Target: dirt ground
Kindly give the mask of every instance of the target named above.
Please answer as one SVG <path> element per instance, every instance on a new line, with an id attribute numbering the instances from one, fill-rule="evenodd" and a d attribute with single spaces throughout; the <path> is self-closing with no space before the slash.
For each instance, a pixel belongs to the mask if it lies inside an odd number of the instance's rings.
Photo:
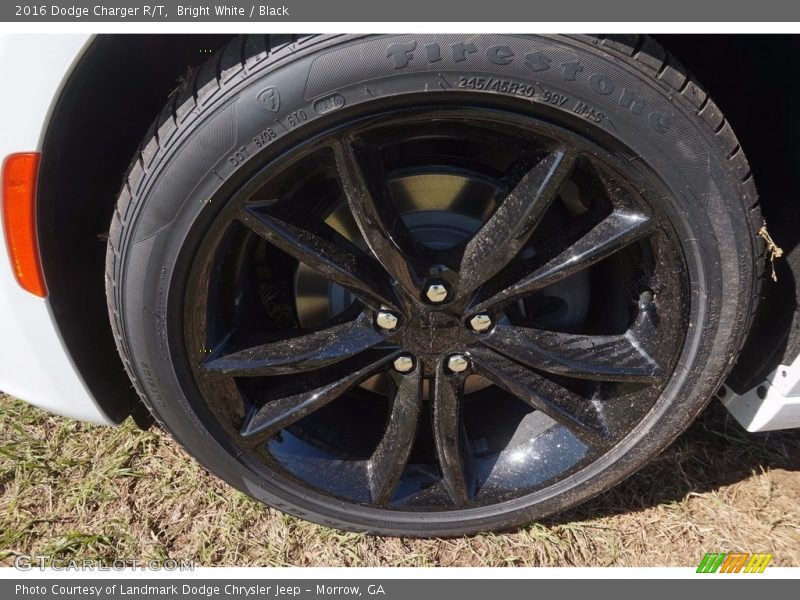
<path id="1" fill-rule="evenodd" d="M 190 559 L 198 565 L 251 566 L 505 566 L 696 566 L 706 552 L 773 552 L 773 565 L 800 566 L 800 430 L 750 435 L 737 425 L 716 401 L 670 449 L 628 481 L 574 510 L 512 532 L 453 539 L 412 540 L 347 533 L 313 525 L 269 509 L 215 479 L 198 466 L 168 435 L 159 430 L 141 431 L 128 421 L 119 429 L 92 426 L 49 415 L 0 393 L 0 565 L 11 565 L 16 554 L 56 554 L 64 558 Z"/>

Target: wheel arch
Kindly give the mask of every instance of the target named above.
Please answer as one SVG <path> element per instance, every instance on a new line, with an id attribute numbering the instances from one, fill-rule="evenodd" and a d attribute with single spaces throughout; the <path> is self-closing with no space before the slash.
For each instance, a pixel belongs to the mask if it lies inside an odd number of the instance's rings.
<path id="1" fill-rule="evenodd" d="M 118 421 L 131 414 L 146 416 L 131 386 L 115 347 L 108 319 L 104 288 L 105 239 L 122 180 L 141 140 L 156 115 L 190 69 L 200 65 L 233 36 L 222 35 L 105 35 L 96 37 L 83 54 L 58 97 L 43 138 L 37 212 L 41 255 L 54 317 L 73 360 L 95 398 L 110 417 Z M 800 205 L 787 195 L 800 184 L 800 173 L 792 166 L 798 162 L 800 149 L 791 144 L 793 133 L 784 123 L 796 123 L 792 117 L 793 101 L 800 89 L 800 82 L 784 75 L 781 58 L 800 50 L 800 38 L 793 36 L 719 36 L 665 35 L 657 39 L 695 74 L 725 113 L 748 156 L 761 197 L 762 208 L 770 224 L 774 239 L 788 251 L 800 242 Z M 765 368 L 765 356 L 774 361 L 798 344 L 785 333 L 797 330 L 793 303 L 766 332 L 757 327 L 758 337 L 747 344 L 732 378 L 746 385 Z M 787 287 L 799 277 L 788 267 L 782 269 L 784 304 Z M 771 117 L 766 124 L 753 117 L 753 112 L 768 103 Z M 767 307 L 776 292 L 766 283 Z M 786 151 L 775 161 L 776 143 Z"/>
<path id="2" fill-rule="evenodd" d="M 101 35 L 94 38 L 78 61 L 56 100 L 43 137 L 37 196 L 37 222 L 41 259 L 54 318 L 73 361 L 93 396 L 107 415 L 117 423 L 133 413 L 143 425 L 147 422 L 147 414 L 141 407 L 117 353 L 109 323 L 104 290 L 105 242 L 117 195 L 129 163 L 149 125 L 190 68 L 200 65 L 231 37 L 215 35 Z"/>

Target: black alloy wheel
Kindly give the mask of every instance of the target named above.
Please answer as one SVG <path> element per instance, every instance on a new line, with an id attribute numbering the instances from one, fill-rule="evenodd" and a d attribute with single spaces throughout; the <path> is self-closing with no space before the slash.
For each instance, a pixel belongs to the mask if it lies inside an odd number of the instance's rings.
<path id="1" fill-rule="evenodd" d="M 495 503 L 523 495 L 565 477 L 604 452 L 634 427 L 665 385 L 681 349 L 686 325 L 685 269 L 674 237 L 651 204 L 612 168 L 609 153 L 574 134 L 508 113 L 459 109 L 402 111 L 351 124 L 293 149 L 278 165 L 269 165 L 234 196 L 202 244 L 187 290 L 186 314 L 205 317 L 187 320 L 186 339 L 198 386 L 237 446 L 271 468 L 284 468 L 306 487 L 369 505 L 437 510 Z M 326 286 L 313 300 L 320 310 L 304 309 L 309 300 L 297 293 L 299 265 L 309 267 Z M 595 283 L 584 270 L 597 266 L 605 272 Z M 458 197 L 462 188 L 471 190 L 468 200 Z M 466 201 L 472 217 L 458 209 Z"/>
<path id="2" fill-rule="evenodd" d="M 284 510 L 333 526 L 388 533 L 449 535 L 519 524 L 590 497 L 636 469 L 686 427 L 727 369 L 745 331 L 736 304 L 751 300 L 753 282 L 731 278 L 737 264 L 719 264 L 717 242 L 695 240 L 715 226 L 699 206 L 687 211 L 687 190 L 674 183 L 685 173 L 659 158 L 630 150 L 631 139 L 611 134 L 622 116 L 604 129 L 545 103 L 476 91 L 392 94 L 356 102 L 344 87 L 324 102 L 347 104 L 343 110 L 320 110 L 320 99 L 281 108 L 290 68 L 306 69 L 298 42 L 275 68 L 219 86 L 220 102 L 207 104 L 182 132 L 176 112 L 174 144 L 136 175 L 120 214 L 132 206 L 142 214 L 111 227 L 112 281 L 125 282 L 111 287 L 112 314 L 128 315 L 121 348 L 134 378 L 157 417 L 205 464 L 234 485 Z M 219 152 L 214 145 L 248 119 L 264 118 L 264 109 L 279 116 Z M 190 195 L 171 212 L 158 203 L 159 185 L 164 193 Z M 714 308 L 726 285 L 742 285 L 746 295 Z M 207 156 L 218 165 L 198 184 L 196 164 Z M 127 248 L 128 275 L 121 275 L 117 248 Z M 558 51 L 574 51 L 576 42 L 550 41 Z M 343 42 L 322 39 L 329 53 Z M 349 49 L 382 38 L 355 39 Z"/>

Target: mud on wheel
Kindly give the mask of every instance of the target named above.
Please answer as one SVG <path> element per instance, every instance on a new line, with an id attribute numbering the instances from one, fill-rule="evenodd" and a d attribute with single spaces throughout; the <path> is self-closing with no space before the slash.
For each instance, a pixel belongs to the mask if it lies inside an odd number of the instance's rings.
<path id="1" fill-rule="evenodd" d="M 453 535 L 518 525 L 574 505 L 610 487 L 647 462 L 688 426 L 730 368 L 749 324 L 762 263 L 755 232 L 760 217 L 752 177 L 732 132 L 700 87 L 650 39 L 427 35 L 423 36 L 313 36 L 278 45 L 268 36 L 240 37 L 207 64 L 159 116 L 131 167 L 110 232 L 107 288 L 113 324 L 131 378 L 158 420 L 205 466 L 234 486 L 284 511 L 334 527 L 404 535 Z"/>

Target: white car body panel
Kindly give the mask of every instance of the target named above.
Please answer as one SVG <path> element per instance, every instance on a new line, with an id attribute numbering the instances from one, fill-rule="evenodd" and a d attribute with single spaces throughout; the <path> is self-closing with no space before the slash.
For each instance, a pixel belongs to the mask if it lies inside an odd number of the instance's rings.
<path id="1" fill-rule="evenodd" d="M 52 412 L 81 420 L 102 424 L 113 424 L 93 397 L 70 357 L 57 328 L 48 300 L 37 297 L 23 290 L 15 279 L 8 256 L 4 230 L 0 227 L 0 330 L 2 337 L 0 348 L 0 390 Z M 4 90 L 0 97 L 0 160 L 15 152 L 40 151 L 43 136 L 53 104 L 62 86 L 91 37 L 87 35 L 15 35 L 1 34 L 0 39 L 0 71 L 3 75 Z"/>
<path id="2" fill-rule="evenodd" d="M 743 427 L 749 432 L 759 432 L 779 430 L 800 427 L 800 355 L 789 365 L 779 365 L 766 379 L 763 383 L 739 396 L 725 385 L 718 395 L 720 400 Z"/>

